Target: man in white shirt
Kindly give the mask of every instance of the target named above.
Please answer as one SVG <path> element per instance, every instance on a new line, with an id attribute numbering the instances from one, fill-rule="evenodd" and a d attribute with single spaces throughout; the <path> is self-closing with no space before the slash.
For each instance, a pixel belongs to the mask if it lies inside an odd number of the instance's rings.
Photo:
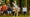
<path id="1" fill-rule="evenodd" d="M 16 14 L 17 17 L 18 15 L 18 13 L 19 9 L 17 3 L 16 5 L 16 1 L 13 3 L 11 3 L 15 6 L 12 8 L 14 8 L 13 12 L 14 10 L 14 16 Z"/>
<path id="2" fill-rule="evenodd" d="M 22 10 L 22 11 L 24 14 L 25 15 L 26 15 L 27 9 L 27 7 L 23 7 Z"/>

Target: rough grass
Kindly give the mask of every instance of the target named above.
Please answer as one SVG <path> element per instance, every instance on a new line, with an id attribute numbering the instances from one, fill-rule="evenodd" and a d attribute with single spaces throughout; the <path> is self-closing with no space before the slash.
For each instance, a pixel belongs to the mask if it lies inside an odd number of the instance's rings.
<path id="1" fill-rule="evenodd" d="M 12 16 L 0 16 L 1 17 L 14 17 Z M 21 17 L 30 17 L 30 16 L 18 16 Z"/>
<path id="2" fill-rule="evenodd" d="M 27 15 L 25 16 L 21 14 L 19 17 L 30 17 L 30 16 Z M 4 15 L 6 16 L 0 16 L 1 17 L 12 17 L 14 16 L 10 16 Z"/>

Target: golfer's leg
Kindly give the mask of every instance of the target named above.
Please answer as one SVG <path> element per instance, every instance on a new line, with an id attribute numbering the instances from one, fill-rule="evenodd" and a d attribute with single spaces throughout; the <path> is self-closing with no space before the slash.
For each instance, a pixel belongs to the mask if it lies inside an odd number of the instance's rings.
<path id="1" fill-rule="evenodd" d="M 18 11 L 16 16 L 18 17 Z"/>
<path id="2" fill-rule="evenodd" d="M 15 12 L 12 14 L 14 14 L 13 17 L 15 17 Z"/>

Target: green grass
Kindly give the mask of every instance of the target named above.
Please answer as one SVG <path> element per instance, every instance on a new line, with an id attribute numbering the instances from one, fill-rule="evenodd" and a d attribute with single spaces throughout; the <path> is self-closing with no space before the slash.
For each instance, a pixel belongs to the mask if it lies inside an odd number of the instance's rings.
<path id="1" fill-rule="evenodd" d="M 0 16 L 1 17 L 14 17 L 12 16 Z M 18 16 L 21 17 L 30 17 L 28 16 Z"/>
<path id="2" fill-rule="evenodd" d="M 29 15 L 25 16 L 21 14 L 19 17 L 30 17 L 28 16 Z M 0 16 L 1 17 L 14 17 L 12 16 Z"/>

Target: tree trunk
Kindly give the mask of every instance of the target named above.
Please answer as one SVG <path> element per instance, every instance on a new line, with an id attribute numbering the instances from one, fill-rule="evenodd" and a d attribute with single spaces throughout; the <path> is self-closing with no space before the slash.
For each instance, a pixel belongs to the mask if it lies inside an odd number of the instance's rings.
<path id="1" fill-rule="evenodd" d="M 5 4 L 6 4 L 6 0 L 5 0 Z"/>
<path id="2" fill-rule="evenodd" d="M 26 3 L 25 4 L 27 8 L 27 0 L 25 0 Z"/>
<path id="3" fill-rule="evenodd" d="M 14 1 L 10 0 L 10 2 L 11 8 L 13 6 L 12 2 Z"/>

